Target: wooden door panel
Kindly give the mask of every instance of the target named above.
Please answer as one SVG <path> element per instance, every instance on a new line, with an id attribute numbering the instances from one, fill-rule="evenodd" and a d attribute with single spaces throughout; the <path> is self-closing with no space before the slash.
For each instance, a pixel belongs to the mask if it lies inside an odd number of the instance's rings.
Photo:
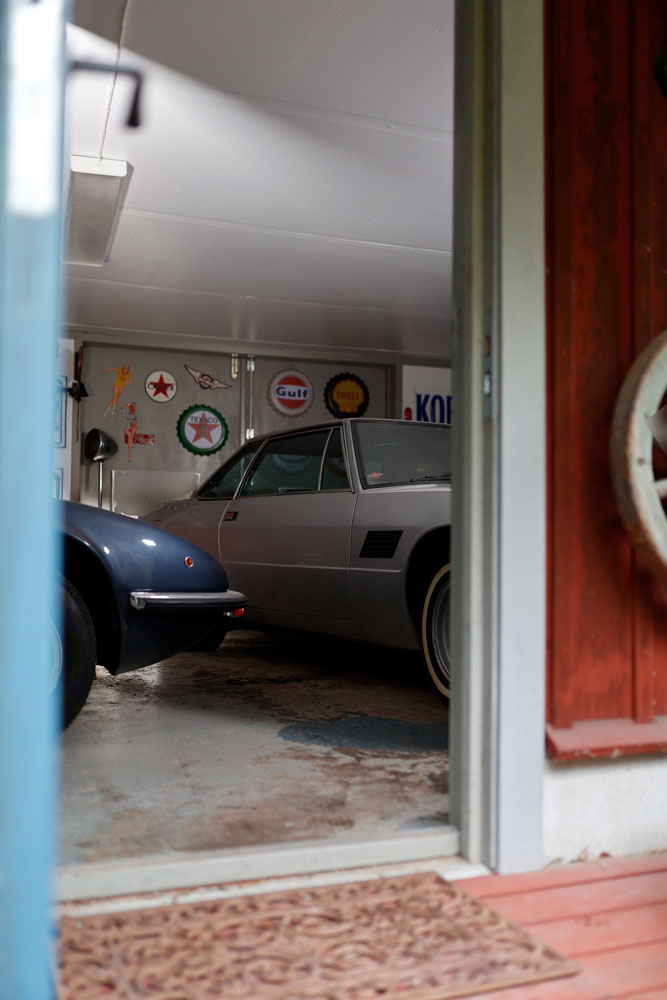
<path id="1" fill-rule="evenodd" d="M 609 478 L 608 445 L 612 411 L 624 376 L 641 347 L 667 327 L 667 104 L 652 76 L 652 62 L 667 36 L 663 0 L 609 3 L 598 0 L 551 0 L 546 6 L 546 50 L 549 463 L 549 658 L 547 719 L 555 727 L 567 727 L 575 721 L 626 717 L 642 724 L 667 711 L 667 596 L 636 563 L 615 508 Z"/>

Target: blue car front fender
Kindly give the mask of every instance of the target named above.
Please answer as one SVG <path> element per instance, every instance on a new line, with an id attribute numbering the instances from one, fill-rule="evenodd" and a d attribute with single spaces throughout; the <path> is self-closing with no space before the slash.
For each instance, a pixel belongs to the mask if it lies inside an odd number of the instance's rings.
<path id="1" fill-rule="evenodd" d="M 63 532 L 65 540 L 65 572 L 89 607 L 98 639 L 98 661 L 113 673 L 122 672 L 160 660 L 191 644 L 212 626 L 226 610 L 239 609 L 245 602 L 244 596 L 229 590 L 226 571 L 214 558 L 183 538 L 131 518 L 84 505 L 65 501 L 61 503 Z"/>

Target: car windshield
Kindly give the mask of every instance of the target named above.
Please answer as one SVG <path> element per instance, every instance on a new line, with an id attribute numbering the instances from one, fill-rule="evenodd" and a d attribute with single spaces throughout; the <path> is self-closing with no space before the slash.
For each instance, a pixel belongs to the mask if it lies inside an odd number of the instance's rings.
<path id="1" fill-rule="evenodd" d="M 213 474 L 203 485 L 197 493 L 197 499 L 204 500 L 228 499 L 233 497 L 244 474 L 258 449 L 262 443 L 262 438 L 252 441 Z"/>
<path id="2" fill-rule="evenodd" d="M 451 482 L 451 430 L 449 426 L 424 423 L 377 421 L 359 421 L 353 425 L 360 474 L 363 488 L 375 488 L 390 485 L 402 485 L 412 483 Z"/>

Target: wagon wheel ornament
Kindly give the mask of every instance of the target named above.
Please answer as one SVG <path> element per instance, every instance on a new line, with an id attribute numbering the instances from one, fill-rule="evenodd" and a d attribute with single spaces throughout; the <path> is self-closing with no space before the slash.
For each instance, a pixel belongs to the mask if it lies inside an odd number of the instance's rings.
<path id="1" fill-rule="evenodd" d="M 618 398 L 613 416 L 610 449 L 612 484 L 618 508 L 630 539 L 642 562 L 658 577 L 667 582 L 667 514 L 662 504 L 667 498 L 667 478 L 656 477 L 653 458 L 655 440 L 667 448 L 667 409 L 660 411 L 667 388 L 667 329 L 655 339 L 639 354 L 627 375 Z"/>

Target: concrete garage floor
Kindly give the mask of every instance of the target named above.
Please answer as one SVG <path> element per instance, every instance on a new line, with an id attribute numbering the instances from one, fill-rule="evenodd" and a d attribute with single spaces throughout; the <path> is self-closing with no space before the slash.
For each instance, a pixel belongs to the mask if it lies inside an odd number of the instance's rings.
<path id="1" fill-rule="evenodd" d="M 343 839 L 436 829 L 447 822 L 448 799 L 447 708 L 424 678 L 418 655 L 296 633 L 232 632 L 215 654 L 183 653 L 154 666 L 113 679 L 101 667 L 87 706 L 62 738 L 61 865 L 71 865 L 177 852 L 194 852 L 326 838 Z"/>

